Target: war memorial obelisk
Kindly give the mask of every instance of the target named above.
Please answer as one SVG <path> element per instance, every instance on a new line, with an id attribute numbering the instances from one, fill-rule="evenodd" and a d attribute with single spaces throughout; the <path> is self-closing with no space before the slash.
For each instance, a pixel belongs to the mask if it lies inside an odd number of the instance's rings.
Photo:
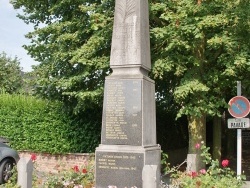
<path id="1" fill-rule="evenodd" d="M 113 70 L 112 74 L 105 79 L 104 97 L 102 123 L 101 144 L 96 149 L 96 188 L 106 188 L 110 186 L 118 188 L 152 188 L 159 187 L 160 177 L 160 147 L 156 142 L 156 129 L 155 88 L 154 81 L 147 76 L 151 68 L 149 28 L 148 0 L 116 0 L 111 50 L 110 66 Z"/>

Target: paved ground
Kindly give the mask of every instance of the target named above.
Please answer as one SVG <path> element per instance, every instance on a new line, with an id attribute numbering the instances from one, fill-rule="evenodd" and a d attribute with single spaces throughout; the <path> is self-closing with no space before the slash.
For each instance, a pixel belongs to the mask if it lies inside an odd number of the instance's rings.
<path id="1" fill-rule="evenodd" d="M 246 182 L 245 186 L 244 184 L 242 188 L 250 188 L 250 181 L 246 181 Z"/>

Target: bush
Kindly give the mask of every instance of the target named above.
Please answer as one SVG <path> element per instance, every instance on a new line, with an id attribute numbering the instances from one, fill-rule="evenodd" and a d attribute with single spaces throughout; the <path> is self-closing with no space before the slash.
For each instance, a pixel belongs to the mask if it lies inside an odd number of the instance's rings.
<path id="1" fill-rule="evenodd" d="M 79 152 L 92 152 L 99 143 L 100 131 L 100 127 L 96 118 L 92 123 L 90 118 L 83 115 L 81 118 L 68 114 L 65 110 L 65 108 L 62 103 L 39 99 L 31 96 L 18 95 L 0 94 L 0 124 L 1 136 L 7 137 L 11 141 L 11 145 L 18 150 L 30 150 L 38 152 L 58 153 Z M 87 114 L 90 112 L 84 112 Z"/>
<path id="2" fill-rule="evenodd" d="M 39 173 L 38 172 L 36 168 L 36 158 L 37 158 L 35 154 L 33 154 L 29 157 L 32 161 L 34 166 L 32 178 L 32 187 L 35 188 L 43 187 L 50 188 L 91 188 L 93 187 L 95 182 L 94 179 L 95 170 L 94 159 L 94 155 L 90 156 L 89 160 L 82 167 L 76 166 L 74 166 L 70 169 L 65 168 L 65 164 L 58 165 L 56 168 L 57 169 L 57 173 L 52 174 L 52 173 L 43 174 Z M 21 187 L 17 185 L 17 177 L 18 175 L 17 168 L 14 168 L 12 172 L 12 176 L 6 184 L 0 185 L 0 188 L 19 188 Z"/>
<path id="3" fill-rule="evenodd" d="M 95 170 L 94 161 L 94 157 L 92 157 L 89 161 L 88 163 L 81 167 L 75 166 L 70 169 L 64 169 L 57 172 L 59 173 L 55 174 L 51 174 L 47 177 L 45 182 L 44 183 L 46 187 L 54 187 L 52 188 L 58 187 L 71 188 L 75 187 L 80 188 L 86 187 L 91 188 L 94 186 L 94 173 L 95 175 L 94 168 Z"/>
<path id="4" fill-rule="evenodd" d="M 191 188 L 223 188 L 227 187 L 234 188 L 238 188 L 242 187 L 243 183 L 243 180 L 245 180 L 245 176 L 237 176 L 236 173 L 229 168 L 229 160 L 226 159 L 222 160 L 221 166 L 218 160 L 212 160 L 211 154 L 207 151 L 209 151 L 209 147 L 206 147 L 203 142 L 200 144 L 196 144 L 196 146 L 195 146 L 197 150 L 201 150 L 201 157 L 203 158 L 203 162 L 207 165 L 207 169 L 202 169 L 198 172 L 188 171 L 181 171 L 174 167 L 170 169 L 168 163 L 166 166 L 167 171 L 166 174 L 171 172 L 171 186 L 175 187 L 186 188 L 186 187 Z"/>

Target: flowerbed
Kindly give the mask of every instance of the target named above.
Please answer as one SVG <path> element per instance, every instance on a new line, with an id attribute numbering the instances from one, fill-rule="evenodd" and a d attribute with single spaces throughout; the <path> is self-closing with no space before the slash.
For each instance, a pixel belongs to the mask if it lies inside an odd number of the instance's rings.
<path id="1" fill-rule="evenodd" d="M 32 187 L 35 188 L 90 188 L 94 187 L 94 156 L 90 156 L 88 161 L 86 161 L 84 165 L 80 167 L 80 166 L 76 165 L 71 168 L 68 168 L 66 164 L 57 165 L 56 169 L 56 173 L 40 173 L 35 169 L 37 169 L 37 165 L 36 163 L 37 157 L 35 154 L 31 154 L 30 158 L 33 162 L 34 168 L 33 172 Z M 7 188 L 18 188 L 17 184 L 17 172 L 16 167 L 13 172 L 13 175 L 9 181 L 9 182 L 3 185 L 0 185 L 0 187 Z"/>
<path id="2" fill-rule="evenodd" d="M 196 144 L 195 147 L 200 154 L 202 158 L 204 163 L 206 164 L 206 168 L 201 169 L 197 172 L 191 171 L 184 171 L 179 170 L 179 167 L 170 167 L 166 160 L 167 155 L 163 154 L 162 164 L 165 170 L 163 175 L 170 175 L 170 183 L 168 184 L 161 182 L 161 188 L 223 188 L 227 187 L 234 188 L 240 188 L 243 184 L 244 176 L 237 176 L 234 171 L 231 170 L 229 166 L 231 162 L 227 159 L 222 160 L 220 165 L 218 160 L 212 160 L 211 155 L 209 152 L 209 148 L 205 147 L 203 142 L 199 144 Z M 31 159 L 34 163 L 35 169 L 34 168 L 33 184 L 33 188 L 38 188 L 42 187 L 47 188 L 94 188 L 94 165 L 94 156 L 91 156 L 89 161 L 87 161 L 81 166 L 76 165 L 71 168 L 65 167 L 64 163 L 56 167 L 57 173 L 48 173 L 41 176 L 37 176 L 36 171 L 36 163 L 37 157 L 35 154 L 31 154 Z M 15 170 L 11 179 L 8 183 L 4 185 L 4 188 L 18 188 L 17 184 L 16 186 L 17 174 Z M 113 186 L 112 188 L 118 188 Z"/>
<path id="3" fill-rule="evenodd" d="M 243 184 L 245 179 L 245 175 L 237 176 L 235 172 L 229 168 L 230 161 L 227 159 L 222 160 L 220 165 L 218 160 L 212 160 L 211 154 L 208 152 L 210 148 L 205 146 L 203 142 L 202 142 L 195 145 L 195 147 L 198 151 L 202 157 L 203 161 L 206 165 L 207 168 L 201 169 L 197 172 L 191 171 L 179 171 L 177 167 L 169 168 L 168 164 L 166 164 L 166 169 L 165 174 L 169 174 L 171 178 L 170 186 L 167 187 L 186 188 L 224 188 L 228 187 L 233 188 L 240 188 Z"/>

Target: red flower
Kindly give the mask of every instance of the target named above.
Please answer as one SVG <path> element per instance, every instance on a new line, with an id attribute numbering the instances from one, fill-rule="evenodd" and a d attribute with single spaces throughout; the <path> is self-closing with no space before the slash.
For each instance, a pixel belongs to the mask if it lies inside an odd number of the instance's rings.
<path id="1" fill-rule="evenodd" d="M 206 170 L 205 169 L 201 169 L 199 172 L 202 174 L 206 174 Z"/>
<path id="2" fill-rule="evenodd" d="M 200 149 L 200 144 L 198 142 L 195 146 L 196 149 Z"/>
<path id="3" fill-rule="evenodd" d="M 73 168 L 74 172 L 79 172 L 79 168 L 76 164 Z"/>
<path id="4" fill-rule="evenodd" d="M 82 173 L 86 174 L 87 173 L 87 169 L 82 169 Z"/>
<path id="5" fill-rule="evenodd" d="M 192 172 L 191 175 L 192 177 L 196 177 L 197 175 L 197 173 L 196 172 Z"/>
<path id="6" fill-rule="evenodd" d="M 38 157 L 34 154 L 31 154 L 31 155 L 30 159 L 34 162 L 37 158 Z"/>
<path id="7" fill-rule="evenodd" d="M 223 167 L 227 167 L 229 164 L 229 160 L 226 159 L 222 161 L 222 165 Z"/>
<path id="8" fill-rule="evenodd" d="M 190 172 L 187 174 L 193 178 L 197 176 L 198 175 L 197 172 L 193 171 L 191 172 Z"/>

